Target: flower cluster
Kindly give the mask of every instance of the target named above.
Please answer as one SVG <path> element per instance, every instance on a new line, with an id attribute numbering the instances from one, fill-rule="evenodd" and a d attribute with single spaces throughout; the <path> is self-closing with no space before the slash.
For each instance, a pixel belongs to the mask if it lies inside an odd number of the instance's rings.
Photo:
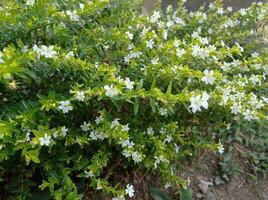
<path id="1" fill-rule="evenodd" d="M 117 200 L 135 197 L 135 190 L 131 179 L 128 184 L 110 182 L 111 173 L 117 173 L 119 169 L 138 169 L 156 172 L 167 186 L 185 186 L 186 182 L 174 173 L 180 159 L 193 156 L 202 148 L 217 152 L 219 156 L 227 151 L 228 145 L 222 135 L 230 134 L 243 126 L 250 131 L 254 124 L 267 124 L 268 99 L 267 94 L 267 77 L 268 73 L 267 56 L 267 49 L 258 47 L 260 31 L 256 25 L 265 18 L 265 6 L 261 3 L 254 3 L 250 8 L 233 11 L 232 7 L 224 8 L 219 1 L 210 4 L 207 11 L 199 10 L 191 13 L 183 7 L 185 0 L 180 0 L 178 9 L 174 11 L 169 8 L 165 14 L 159 10 L 154 11 L 150 16 L 138 15 L 137 1 L 107 1 L 63 1 L 29 0 L 15 2 L 0 12 L 1 21 L 0 26 L 0 81 L 1 85 L 0 98 L 0 165 L 0 176 L 7 174 L 11 176 L 29 177 L 29 183 L 14 183 L 6 180 L 5 176 L 0 177 L 8 186 L 5 188 L 20 186 L 19 190 L 28 192 L 40 189 L 50 192 L 53 198 L 72 199 L 80 199 L 82 192 L 76 183 L 78 179 L 92 189 L 102 191 Z M 11 164 L 17 166 L 18 173 L 8 168 Z M 34 180 L 39 187 L 31 188 Z M 41 177 L 33 178 L 37 170 Z"/>

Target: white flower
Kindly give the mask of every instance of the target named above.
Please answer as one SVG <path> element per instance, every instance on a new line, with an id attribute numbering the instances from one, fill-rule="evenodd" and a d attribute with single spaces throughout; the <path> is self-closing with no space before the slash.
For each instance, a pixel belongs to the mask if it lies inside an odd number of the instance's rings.
<path id="1" fill-rule="evenodd" d="M 214 71 L 212 70 L 205 70 L 204 73 L 204 75 L 201 80 L 204 82 L 206 83 L 204 84 L 213 84 L 216 79 L 214 76 Z"/>
<path id="2" fill-rule="evenodd" d="M 200 47 L 201 46 L 195 45 L 192 47 L 192 54 L 195 58 L 196 57 L 203 59 L 207 58 L 209 55 L 209 51 Z"/>
<path id="3" fill-rule="evenodd" d="M 31 139 L 30 135 L 31 135 L 30 131 L 27 131 L 25 138 L 25 139 L 28 143 Z"/>
<path id="4" fill-rule="evenodd" d="M 239 11 L 242 16 L 245 16 L 247 14 L 246 9 L 242 8 L 243 9 L 239 9 L 241 10 Z"/>
<path id="5" fill-rule="evenodd" d="M 84 8 L 84 4 L 80 3 L 79 2 L 79 6 L 82 11 Z"/>
<path id="6" fill-rule="evenodd" d="M 132 80 L 131 82 L 129 78 L 126 78 L 125 81 L 124 81 L 127 89 L 132 90 L 134 87 L 134 83 Z"/>
<path id="7" fill-rule="evenodd" d="M 231 107 L 231 113 L 236 114 L 241 112 L 242 106 L 239 104 L 235 102 Z"/>
<path id="8" fill-rule="evenodd" d="M 218 151 L 220 154 L 223 154 L 225 149 L 224 148 L 222 144 L 220 143 L 222 142 L 219 142 Z"/>
<path id="9" fill-rule="evenodd" d="M 162 155 L 158 156 L 153 157 L 156 159 L 154 163 L 154 168 L 157 168 L 158 164 L 160 164 L 160 162 L 163 162 L 168 163 L 169 161 Z"/>
<path id="10" fill-rule="evenodd" d="M 153 135 L 154 133 L 154 131 L 152 127 L 151 127 L 147 128 L 146 134 L 147 133 L 149 135 Z"/>
<path id="11" fill-rule="evenodd" d="M 85 99 L 85 92 L 83 91 L 78 91 L 77 93 L 76 91 L 75 97 L 78 101 L 82 101 L 82 103 Z"/>
<path id="12" fill-rule="evenodd" d="M 39 140 L 41 146 L 49 146 L 49 145 L 51 141 L 49 140 L 51 140 L 51 136 L 49 136 L 46 134 L 45 133 L 44 137 L 40 137 Z"/>
<path id="13" fill-rule="evenodd" d="M 96 124 L 100 124 L 104 119 L 102 116 L 98 116 L 97 118 L 96 116 L 95 122 Z"/>
<path id="14" fill-rule="evenodd" d="M 112 200 L 125 200 L 124 196 L 122 195 L 121 195 L 117 197 L 113 197 Z"/>
<path id="15" fill-rule="evenodd" d="M 105 85 L 104 88 L 106 90 L 105 95 L 112 98 L 113 97 L 118 95 L 118 90 L 116 88 L 115 89 L 113 85 L 107 86 L 109 85 Z"/>
<path id="16" fill-rule="evenodd" d="M 70 59 L 68 58 L 74 57 L 74 53 L 75 52 L 72 51 L 68 52 L 65 56 L 65 58 Z"/>
<path id="17" fill-rule="evenodd" d="M 244 119 L 247 119 L 245 120 L 250 121 L 255 118 L 252 111 L 249 109 L 248 109 L 242 113 L 244 115 Z"/>
<path id="18" fill-rule="evenodd" d="M 80 20 L 80 19 L 79 15 L 78 15 L 76 10 L 72 11 L 68 10 L 67 12 L 66 10 L 66 14 L 70 17 L 71 21 L 75 21 L 76 22 Z"/>
<path id="19" fill-rule="evenodd" d="M 84 171 L 86 175 L 85 176 L 86 178 L 90 178 L 89 177 L 91 178 L 94 177 L 94 174 L 92 170 L 88 170 L 90 171 Z"/>
<path id="20" fill-rule="evenodd" d="M 259 55 L 259 53 L 257 52 L 255 52 L 250 55 L 254 58 L 257 58 Z"/>
<path id="21" fill-rule="evenodd" d="M 90 130 L 90 124 L 91 126 L 90 122 L 86 123 L 87 122 L 83 122 L 82 126 L 81 124 L 80 127 L 82 130 L 82 131 L 86 132 Z"/>
<path id="22" fill-rule="evenodd" d="M 35 2 L 35 0 L 27 0 L 26 3 L 27 6 L 34 6 Z"/>
<path id="23" fill-rule="evenodd" d="M 217 13 L 217 14 L 222 15 L 224 14 L 224 9 L 222 8 L 218 8 Z"/>
<path id="24" fill-rule="evenodd" d="M 132 147 L 135 145 L 133 141 L 130 141 L 128 138 L 127 140 L 123 140 L 119 141 L 119 145 L 120 143 L 122 147 L 134 148 Z"/>
<path id="25" fill-rule="evenodd" d="M 132 160 L 133 158 L 134 163 L 138 163 L 142 161 L 142 156 L 136 151 L 134 151 L 131 156 L 132 156 Z"/>
<path id="26" fill-rule="evenodd" d="M 178 57 L 182 57 L 185 53 L 185 50 L 183 49 L 176 49 L 176 54 Z"/>
<path id="27" fill-rule="evenodd" d="M 258 84 L 257 83 L 261 84 L 261 80 L 259 79 L 258 75 L 254 75 L 254 73 L 249 79 L 252 83 L 254 86 Z"/>
<path id="28" fill-rule="evenodd" d="M 167 116 L 168 114 L 168 110 L 165 108 L 161 108 L 160 106 L 159 110 L 159 114 L 163 116 Z"/>
<path id="29" fill-rule="evenodd" d="M 4 53 L 0 52 L 0 64 L 4 63 L 3 57 L 2 59 L 3 54 Z"/>
<path id="30" fill-rule="evenodd" d="M 64 138 L 67 134 L 68 130 L 68 127 L 67 129 L 64 125 L 61 129 L 61 134 Z"/>
<path id="31" fill-rule="evenodd" d="M 157 65 L 159 60 L 159 58 L 153 58 L 151 61 L 152 65 Z"/>
<path id="32" fill-rule="evenodd" d="M 165 139 L 164 142 L 165 143 L 171 143 L 169 142 L 173 141 L 173 139 L 171 135 L 169 134 L 168 134 Z"/>
<path id="33" fill-rule="evenodd" d="M 203 92 L 202 97 L 200 94 L 196 96 L 192 96 L 190 99 L 191 104 L 190 107 L 191 108 L 193 113 L 195 113 L 197 111 L 201 111 L 201 109 L 202 107 L 206 109 L 208 108 L 208 102 L 210 95 L 205 92 Z"/>
<path id="34" fill-rule="evenodd" d="M 66 100 L 68 101 L 60 101 L 60 106 L 59 104 L 58 109 L 62 111 L 63 113 L 67 113 L 72 110 L 73 110 L 73 108 L 70 104 L 70 101 Z"/>
<path id="35" fill-rule="evenodd" d="M 150 40 L 146 42 L 146 47 L 150 49 L 152 49 L 155 43 L 153 39 L 150 39 Z"/>
<path id="36" fill-rule="evenodd" d="M 150 20 L 152 23 L 156 23 L 160 17 L 161 17 L 160 12 L 156 11 L 155 10 L 153 14 L 150 19 Z"/>
<path id="37" fill-rule="evenodd" d="M 125 124 L 127 125 L 123 125 L 121 131 L 128 132 L 130 130 L 129 125 L 130 124 Z"/>
<path id="38" fill-rule="evenodd" d="M 52 58 L 58 53 L 54 50 L 54 46 L 48 46 L 42 45 L 40 50 L 40 54 L 42 55 L 46 58 Z"/>
<path id="39" fill-rule="evenodd" d="M 119 120 L 121 119 L 117 118 L 113 120 L 111 124 L 111 128 L 113 128 L 119 125 L 120 125 Z"/>
<path id="40" fill-rule="evenodd" d="M 233 7 L 227 7 L 227 11 L 230 12 L 234 11 L 233 10 Z"/>
<path id="41" fill-rule="evenodd" d="M 166 190 L 172 186 L 170 182 L 167 182 L 164 186 L 165 190 Z"/>
<path id="42" fill-rule="evenodd" d="M 134 197 L 134 193 L 135 191 L 133 185 L 127 184 L 125 191 L 128 196 L 130 197 Z"/>
<path id="43" fill-rule="evenodd" d="M 125 33 L 127 37 L 131 40 L 133 40 L 134 35 L 128 31 Z"/>

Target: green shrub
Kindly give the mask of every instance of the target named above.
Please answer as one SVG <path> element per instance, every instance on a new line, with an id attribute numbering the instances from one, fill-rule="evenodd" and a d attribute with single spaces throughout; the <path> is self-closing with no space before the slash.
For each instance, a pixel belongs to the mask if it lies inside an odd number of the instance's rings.
<path id="1" fill-rule="evenodd" d="M 216 132 L 225 131 L 234 124 L 245 124 L 249 127 L 254 127 L 257 122 L 267 124 L 267 76 L 268 72 L 267 51 L 259 46 L 257 24 L 266 18 L 265 5 L 255 3 L 249 8 L 234 12 L 230 8 L 224 9 L 219 1 L 211 5 L 208 11 L 189 12 L 183 7 L 183 3 L 179 1 L 179 8 L 174 12 L 169 8 L 166 14 L 156 11 L 151 16 L 141 16 L 140 11 L 140 1 L 109 0 L 81 0 L 78 4 L 77 0 L 17 0 L 6 4 L 0 11 L 0 73 L 0 180 L 4 186 L 0 193 L 10 198 L 27 199 L 34 195 L 48 194 L 55 199 L 82 199 L 81 183 L 117 199 L 124 199 L 126 195 L 131 196 L 135 195 L 131 180 L 126 186 L 109 175 L 119 169 L 128 171 L 139 169 L 149 172 L 155 171 L 163 181 L 175 186 L 184 186 L 188 183 L 176 175 L 176 168 L 179 160 L 193 155 L 201 149 L 209 149 L 223 153 L 224 148 L 220 141 L 221 135 Z M 205 136 L 212 133 L 214 137 L 209 139 Z"/>

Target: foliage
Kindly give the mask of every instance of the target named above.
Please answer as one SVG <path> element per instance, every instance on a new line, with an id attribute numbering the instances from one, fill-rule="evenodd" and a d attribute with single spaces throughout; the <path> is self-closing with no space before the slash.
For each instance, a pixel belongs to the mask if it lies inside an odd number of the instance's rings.
<path id="1" fill-rule="evenodd" d="M 256 2 L 249 8 L 234 12 L 230 8 L 224 9 L 220 1 L 212 4 L 207 12 L 202 11 L 190 12 L 183 7 L 183 3 L 179 1 L 179 8 L 174 12 L 170 8 L 165 15 L 158 10 L 148 17 L 140 14 L 139 1 L 107 0 L 82 1 L 68 0 L 20 0 L 10 2 L 0 10 L 0 137 L 0 172 L 1 182 L 5 187 L 2 193 L 11 198 L 28 199 L 31 195 L 40 194 L 40 190 L 48 192 L 53 199 L 82 199 L 82 189 L 78 186 L 79 181 L 116 199 L 124 199 L 126 195 L 132 197 L 135 192 L 131 182 L 126 187 L 109 176 L 118 168 L 126 170 L 141 169 L 147 172 L 155 171 L 163 181 L 176 186 L 185 186 L 187 182 L 176 175 L 176 167 L 181 159 L 192 156 L 200 149 L 209 149 L 224 153 L 224 136 L 235 126 L 241 127 L 245 125 L 249 131 L 259 124 L 267 125 L 267 77 L 268 72 L 267 51 L 258 48 L 256 38 L 258 34 L 257 24 L 266 18 L 265 5 Z M 261 167 L 267 167 L 267 156 L 261 160 Z"/>

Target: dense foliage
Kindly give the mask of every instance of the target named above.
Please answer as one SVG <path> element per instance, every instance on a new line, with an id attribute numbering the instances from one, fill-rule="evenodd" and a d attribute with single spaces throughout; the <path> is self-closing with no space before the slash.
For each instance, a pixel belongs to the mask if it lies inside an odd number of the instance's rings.
<path id="1" fill-rule="evenodd" d="M 139 169 L 157 173 L 163 182 L 175 186 L 186 186 L 187 182 L 176 175 L 178 160 L 194 155 L 199 149 L 210 149 L 218 153 L 224 153 L 223 134 L 235 128 L 245 127 L 250 132 L 250 128 L 267 126 L 268 90 L 267 76 L 268 72 L 267 53 L 263 43 L 259 38 L 258 24 L 266 18 L 265 5 L 256 2 L 249 8 L 235 12 L 230 8 L 223 8 L 220 1 L 210 5 L 207 11 L 201 10 L 191 13 L 183 7 L 183 2 L 179 2 L 179 8 L 174 13 L 170 7 L 165 14 L 158 10 L 149 16 L 141 16 L 139 1 L 101 0 L 31 0 L 23 1 L 19 0 L 4 5 L 0 11 L 0 166 L 1 194 L 11 198 L 26 199 L 33 195 L 40 195 L 40 189 L 55 199 L 82 199 L 82 185 L 89 185 L 92 190 L 99 190 L 116 200 L 136 195 L 130 179 L 128 183 L 119 182 L 111 175 L 118 169 L 128 171 Z M 267 166 L 267 158 L 263 158 L 263 166 Z"/>

